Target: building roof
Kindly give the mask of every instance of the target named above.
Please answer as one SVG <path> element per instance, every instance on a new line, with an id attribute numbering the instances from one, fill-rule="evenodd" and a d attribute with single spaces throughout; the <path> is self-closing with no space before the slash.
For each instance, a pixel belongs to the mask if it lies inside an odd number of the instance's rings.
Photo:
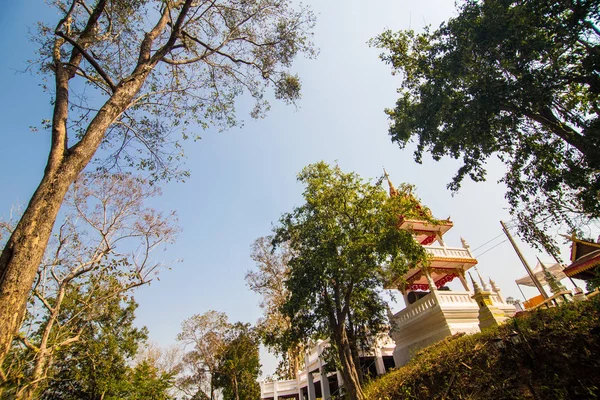
<path id="1" fill-rule="evenodd" d="M 565 276 L 586 280 L 596 277 L 594 269 L 600 264 L 600 243 L 596 243 L 575 238 L 575 235 L 568 238 L 572 240 L 571 255 L 572 264 L 564 269 Z"/>

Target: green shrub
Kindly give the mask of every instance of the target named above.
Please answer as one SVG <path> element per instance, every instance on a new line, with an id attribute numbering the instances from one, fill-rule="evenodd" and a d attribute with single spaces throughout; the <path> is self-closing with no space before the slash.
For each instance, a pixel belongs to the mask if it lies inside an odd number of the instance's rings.
<path id="1" fill-rule="evenodd" d="M 600 300 L 569 304 L 559 308 L 545 309 L 519 315 L 497 329 L 473 335 L 456 335 L 441 341 L 423 350 L 407 365 L 384 376 L 368 385 L 364 390 L 369 400 L 418 399 L 595 399 L 600 395 Z"/>

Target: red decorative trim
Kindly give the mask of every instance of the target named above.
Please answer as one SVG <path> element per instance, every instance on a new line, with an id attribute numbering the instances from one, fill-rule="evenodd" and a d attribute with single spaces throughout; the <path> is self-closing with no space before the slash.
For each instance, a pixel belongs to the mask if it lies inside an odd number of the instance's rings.
<path id="1" fill-rule="evenodd" d="M 419 290 L 426 291 L 430 289 L 428 284 L 411 284 L 413 285 L 409 285 L 407 289 L 412 291 Z"/>
<path id="2" fill-rule="evenodd" d="M 597 254 L 591 257 L 586 260 L 587 257 L 585 256 L 582 257 L 563 270 L 563 273 L 568 276 L 571 277 L 579 273 L 583 272 L 596 266 L 600 264 L 600 254 Z"/>
<path id="3" fill-rule="evenodd" d="M 435 240 L 436 234 L 428 236 L 421 242 L 421 245 L 428 245 L 434 242 Z"/>
<path id="4" fill-rule="evenodd" d="M 443 277 L 436 282 L 435 283 L 437 288 L 439 288 L 443 286 L 447 283 L 451 281 L 459 275 L 456 274 L 450 274 Z"/>
<path id="5" fill-rule="evenodd" d="M 451 281 L 459 275 L 454 274 L 450 274 L 440 278 L 437 282 L 436 280 L 435 284 L 438 289 L 445 285 L 447 283 Z M 425 291 L 430 290 L 430 289 L 428 284 L 412 284 L 407 286 L 407 289 L 412 291 L 417 290 L 421 290 Z"/>

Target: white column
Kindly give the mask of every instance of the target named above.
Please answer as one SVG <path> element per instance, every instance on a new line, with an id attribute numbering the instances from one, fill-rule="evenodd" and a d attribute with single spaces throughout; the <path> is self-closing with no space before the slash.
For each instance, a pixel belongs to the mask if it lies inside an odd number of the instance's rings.
<path id="1" fill-rule="evenodd" d="M 436 231 L 436 236 L 439 243 L 445 248 L 446 246 L 441 233 L 440 231 Z"/>
<path id="2" fill-rule="evenodd" d="M 375 363 L 376 371 L 378 375 L 382 375 L 385 374 L 385 366 L 382 355 L 380 347 L 376 347 L 375 350 Z"/>
<path id="3" fill-rule="evenodd" d="M 338 394 L 342 396 L 343 392 L 342 388 L 344 384 L 343 377 L 340 371 L 336 371 L 336 374 L 338 386 Z"/>
<path id="4" fill-rule="evenodd" d="M 276 380 L 273 382 L 274 400 L 278 400 L 278 381 Z"/>
<path id="5" fill-rule="evenodd" d="M 320 377 L 321 391 L 323 400 L 329 400 L 331 397 L 329 383 L 327 375 L 326 371 L 325 373 L 324 365 L 323 361 L 321 357 L 321 348 L 319 344 L 319 369 Z"/>
<path id="6" fill-rule="evenodd" d="M 301 382 L 301 378 L 300 376 L 301 374 L 299 370 L 297 373 L 297 380 L 298 396 L 299 400 L 304 400 L 303 391 L 302 392 Z"/>
<path id="7" fill-rule="evenodd" d="M 307 378 L 308 400 L 316 400 L 316 394 L 313 377 L 311 372 L 307 371 Z"/>
<path id="8" fill-rule="evenodd" d="M 470 290 L 468 283 L 465 277 L 464 270 L 462 268 L 458 270 L 459 279 L 461 282 L 465 291 L 469 292 Z"/>
<path id="9" fill-rule="evenodd" d="M 423 267 L 422 269 L 424 274 L 426 278 L 431 292 L 435 292 L 437 289 L 436 285 L 431 276 L 428 268 Z"/>

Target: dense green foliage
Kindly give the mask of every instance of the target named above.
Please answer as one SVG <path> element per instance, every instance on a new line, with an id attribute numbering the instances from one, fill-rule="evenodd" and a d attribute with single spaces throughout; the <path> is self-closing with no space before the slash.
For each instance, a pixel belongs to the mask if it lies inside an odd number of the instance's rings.
<path id="1" fill-rule="evenodd" d="M 223 350 L 219 356 L 218 365 L 215 375 L 215 386 L 222 389 L 224 399 L 241 400 L 254 400 L 260 398 L 260 387 L 257 381 L 260 371 L 261 364 L 259 358 L 259 340 L 254 330 L 249 325 L 237 322 L 230 327 L 224 340 L 224 345 Z"/>
<path id="2" fill-rule="evenodd" d="M 172 376 L 161 371 L 146 361 L 133 365 L 132 361 L 147 338 L 147 329 L 134 327 L 135 310 L 138 306 L 132 298 L 122 295 L 113 295 L 115 289 L 109 285 L 94 287 L 95 295 L 91 297 L 77 291 L 70 291 L 63 304 L 60 323 L 63 324 L 69 321 L 71 330 L 78 332 L 78 340 L 55 350 L 43 380 L 37 388 L 33 398 L 48 399 L 107 399 L 153 399 L 160 400 L 169 398 L 167 390 L 172 387 Z M 33 356 L 32 349 L 15 345 L 6 361 L 8 376 L 8 380 L 1 398 L 15 398 L 18 389 L 28 383 L 27 378 Z M 81 313 L 81 301 L 97 302 L 94 309 Z"/>
<path id="3" fill-rule="evenodd" d="M 368 386 L 365 391 L 369 399 L 376 400 L 409 399 L 548 399 L 591 399 L 600 396 L 600 301 L 596 300 L 571 304 L 558 308 L 537 310 L 530 313 L 520 315 L 497 330 L 473 335 L 448 338 L 422 351 L 407 365 L 382 377 Z M 502 349 L 496 343 L 503 344 Z"/>
<path id="4" fill-rule="evenodd" d="M 178 373 L 176 379 L 176 386 L 180 393 L 182 399 L 198 400 L 203 399 L 211 400 L 220 398 L 219 391 L 224 399 L 241 400 L 251 400 L 260 397 L 260 389 L 257 380 L 260 373 L 259 346 L 260 342 L 257 330 L 249 325 L 239 322 L 230 324 L 225 313 L 210 310 L 202 314 L 196 314 L 182 322 L 182 332 L 178 334 L 178 340 L 183 344 L 186 351 L 178 366 Z"/>
<path id="5" fill-rule="evenodd" d="M 304 196 L 305 203 L 281 217 L 280 224 L 275 230 L 275 244 L 286 243 L 292 252 L 288 262 L 289 274 L 285 283 L 289 296 L 282 308 L 283 313 L 290 319 L 289 329 L 281 337 L 284 346 L 292 346 L 307 339 L 330 338 L 341 369 L 349 398 L 362 399 L 356 361 L 360 344 L 382 330 L 386 322 L 384 301 L 380 296 L 384 281 L 391 275 L 400 275 L 412 264 L 426 260 L 425 252 L 409 232 L 397 229 L 399 215 L 409 217 L 417 212 L 418 202 L 411 193 L 412 187 L 403 185 L 398 196 L 389 197 L 382 187 L 382 180 L 372 183 L 364 181 L 354 173 L 345 173 L 338 167 L 331 167 L 323 162 L 306 166 L 297 179 L 305 185 Z M 428 218 L 425 212 L 420 217 Z"/>
<path id="6" fill-rule="evenodd" d="M 415 160 L 420 163 L 426 151 L 437 161 L 446 155 L 464 162 L 448 188 L 458 190 L 464 177 L 469 176 L 476 181 L 485 180 L 486 161 L 495 154 L 508 166 L 503 180 L 508 188 L 507 196 L 512 212 L 517 213 L 521 234 L 531 242 L 554 251 L 553 243 L 543 232 L 551 224 L 562 223 L 574 230 L 591 219 L 600 217 L 600 52 L 600 0 L 525 0 L 466 0 L 459 3 L 459 14 L 432 32 L 426 29 L 424 33 L 386 31 L 371 43 L 388 51 L 380 57 L 404 77 L 396 107 L 386 111 L 391 120 L 390 136 L 402 149 L 412 140 L 416 141 Z"/>

